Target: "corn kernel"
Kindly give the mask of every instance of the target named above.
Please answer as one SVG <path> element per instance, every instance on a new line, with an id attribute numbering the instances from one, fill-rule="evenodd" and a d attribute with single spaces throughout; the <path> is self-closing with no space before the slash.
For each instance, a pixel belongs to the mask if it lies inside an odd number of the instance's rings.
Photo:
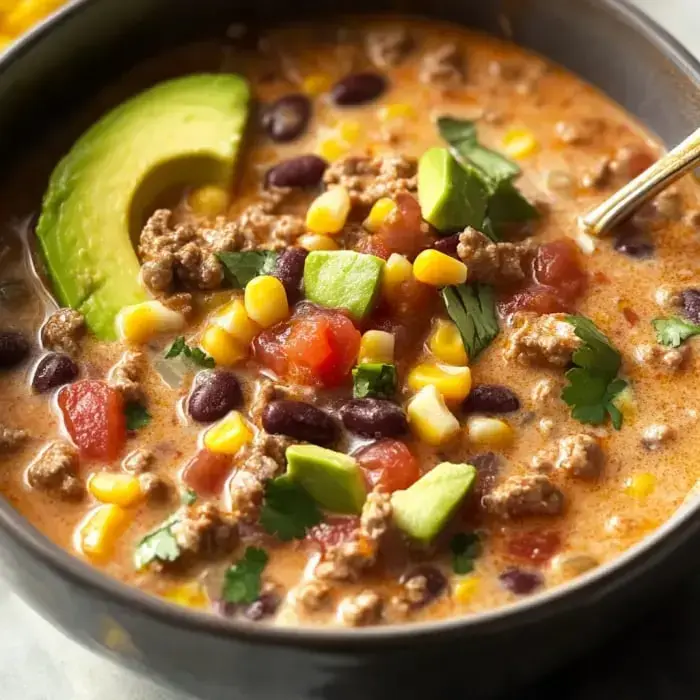
<path id="1" fill-rule="evenodd" d="M 438 319 L 433 329 L 428 341 L 428 347 L 435 357 L 441 362 L 452 365 L 461 366 L 466 366 L 468 363 L 468 357 L 463 340 L 456 325 L 450 321 L 442 319 Z"/>
<path id="2" fill-rule="evenodd" d="M 248 346 L 242 344 L 236 340 L 222 328 L 216 325 L 209 325 L 205 330 L 200 340 L 200 344 L 204 351 L 212 357 L 217 365 L 228 366 L 233 366 L 248 356 Z"/>
<path id="3" fill-rule="evenodd" d="M 303 79 L 302 86 L 303 92 L 312 96 L 316 96 L 324 93 L 331 89 L 332 83 L 331 79 L 327 74 L 312 74 Z"/>
<path id="4" fill-rule="evenodd" d="M 13 7 L 5 18 L 4 23 L 4 29 L 9 34 L 16 37 L 26 31 L 49 14 L 57 9 L 66 0 L 20 0 L 20 2 L 14 1 Z"/>
<path id="5" fill-rule="evenodd" d="M 454 597 L 457 602 L 461 604 L 466 604 L 470 602 L 478 590 L 479 586 L 479 578 L 473 575 L 471 575 L 459 581 L 454 588 Z"/>
<path id="6" fill-rule="evenodd" d="M 360 138 L 362 131 L 362 126 L 358 121 L 350 120 L 343 120 L 337 125 L 339 135 L 344 142 L 349 145 L 354 145 Z"/>
<path id="7" fill-rule="evenodd" d="M 407 406 L 407 412 L 410 424 L 413 430 L 422 441 L 434 446 L 438 446 L 449 441 L 460 429 L 459 422 L 446 406 L 442 396 L 434 385 L 429 385 L 422 388 L 410 401 Z"/>
<path id="8" fill-rule="evenodd" d="M 362 335 L 358 358 L 358 363 L 381 363 L 392 364 L 394 359 L 395 336 L 391 333 L 378 330 L 369 330 Z"/>
<path id="9" fill-rule="evenodd" d="M 93 496 L 103 503 L 113 504 L 124 507 L 130 506 L 142 499 L 143 495 L 139 479 L 133 475 L 107 472 L 99 472 L 93 474 L 88 481 L 88 489 Z"/>
<path id="10" fill-rule="evenodd" d="M 130 521 L 129 513 L 118 505 L 113 504 L 101 505 L 93 510 L 84 522 L 79 531 L 79 549 L 86 555 L 92 558 L 105 560 L 112 554 L 117 540 L 126 529 Z"/>
<path id="11" fill-rule="evenodd" d="M 116 320 L 117 328 L 120 338 L 138 344 L 144 344 L 158 334 L 175 332 L 184 328 L 186 322 L 182 314 L 168 308 L 158 301 L 154 300 L 124 307 L 120 311 Z"/>
<path id="12" fill-rule="evenodd" d="M 417 113 L 415 109 L 412 105 L 405 103 L 397 103 L 385 106 L 384 106 L 379 109 L 378 116 L 380 121 L 385 123 L 390 121 L 394 121 L 414 119 L 417 117 Z"/>
<path id="13" fill-rule="evenodd" d="M 406 257 L 399 254 L 394 253 L 390 255 L 383 269 L 382 278 L 382 293 L 388 300 L 393 301 L 399 299 L 401 295 L 402 285 L 413 278 L 413 267 Z"/>
<path id="14" fill-rule="evenodd" d="M 505 153 L 512 158 L 519 159 L 527 157 L 533 154 L 537 148 L 537 142 L 533 134 L 529 130 L 522 128 L 513 128 L 508 131 L 503 140 L 503 144 Z"/>
<path id="15" fill-rule="evenodd" d="M 372 207 L 369 214 L 363 224 L 365 229 L 375 234 L 388 218 L 391 215 L 396 211 L 397 207 L 396 203 L 391 199 L 387 197 L 378 199 Z"/>
<path id="16" fill-rule="evenodd" d="M 242 345 L 247 346 L 257 336 L 260 331 L 260 327 L 254 322 L 250 318 L 247 313 L 242 299 L 236 298 L 218 311 L 211 319 L 212 323 L 220 327 Z"/>
<path id="17" fill-rule="evenodd" d="M 227 191 L 221 187 L 214 185 L 207 185 L 193 189 L 188 198 L 189 205 L 195 214 L 206 217 L 213 218 L 224 213 L 228 206 L 229 197 Z"/>
<path id="18" fill-rule="evenodd" d="M 264 274 L 253 279 L 246 285 L 244 297 L 245 309 L 249 317 L 261 327 L 266 328 L 286 319 L 289 315 L 289 307 L 286 292 L 282 283 L 278 278 Z"/>
<path id="19" fill-rule="evenodd" d="M 514 436 L 514 431 L 508 423 L 500 419 L 478 416 L 474 416 L 469 419 L 467 426 L 468 437 L 471 444 L 483 447 L 491 447 L 495 448 L 507 446 L 513 442 Z"/>
<path id="20" fill-rule="evenodd" d="M 410 371 L 407 380 L 408 385 L 412 390 L 417 391 L 427 386 L 433 385 L 447 401 L 463 401 L 467 396 L 471 388 L 471 372 L 469 367 L 448 365 L 437 363 L 424 363 L 416 366 Z"/>
<path id="21" fill-rule="evenodd" d="M 640 473 L 628 478 L 625 482 L 625 493 L 633 498 L 644 499 L 651 495 L 655 488 L 657 480 L 654 474 L 648 473 Z"/>
<path id="22" fill-rule="evenodd" d="M 297 239 L 297 244 L 301 247 L 308 251 L 323 250 L 339 250 L 339 244 L 329 236 L 321 234 L 304 234 Z"/>
<path id="23" fill-rule="evenodd" d="M 637 404 L 634 392 L 630 386 L 628 386 L 614 398 L 612 402 L 613 404 L 622 414 L 625 424 L 630 424 L 635 420 L 637 413 Z"/>
<path id="24" fill-rule="evenodd" d="M 311 232 L 321 234 L 334 234 L 340 232 L 345 224 L 351 207 L 350 197 L 346 187 L 338 186 L 323 193 L 312 202 L 307 212 L 306 219 L 306 226 Z"/>
<path id="25" fill-rule="evenodd" d="M 209 609 L 210 605 L 210 601 L 205 589 L 198 581 L 194 581 L 175 586 L 161 596 L 170 602 L 189 608 L 201 610 Z"/>
<path id="26" fill-rule="evenodd" d="M 419 281 L 432 286 L 440 287 L 465 283 L 467 276 L 467 266 L 462 262 L 437 250 L 431 250 L 422 251 L 416 258 L 413 264 L 413 274 Z"/>
<path id="27" fill-rule="evenodd" d="M 320 141 L 317 148 L 317 152 L 319 156 L 328 162 L 333 162 L 343 157 L 348 152 L 349 148 L 347 144 L 336 138 L 331 137 Z"/>
<path id="28" fill-rule="evenodd" d="M 223 419 L 206 431 L 204 438 L 204 444 L 206 448 L 212 452 L 222 454 L 236 454 L 243 446 L 251 441 L 253 437 L 253 433 L 241 415 L 238 411 L 230 411 Z"/>

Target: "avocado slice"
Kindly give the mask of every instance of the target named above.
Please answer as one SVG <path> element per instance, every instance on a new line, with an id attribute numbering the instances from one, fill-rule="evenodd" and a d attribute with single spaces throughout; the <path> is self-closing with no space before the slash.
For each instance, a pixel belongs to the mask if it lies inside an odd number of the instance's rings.
<path id="1" fill-rule="evenodd" d="M 246 81 L 238 75 L 197 74 L 161 83 L 116 107 L 82 135 L 52 173 L 37 226 L 37 234 L 56 293 L 62 304 L 79 310 L 85 315 L 88 326 L 98 338 L 108 340 L 116 338 L 115 318 L 121 307 L 143 301 L 148 297 L 138 281 L 140 266 L 132 244 L 130 222 L 143 220 L 143 214 L 157 194 L 173 186 L 216 181 L 226 186 L 230 181 L 248 113 L 249 91 Z"/>
<path id="2" fill-rule="evenodd" d="M 333 512 L 355 514 L 359 514 L 366 499 L 366 487 L 362 473 L 355 459 L 347 455 L 314 445 L 294 445 L 287 448 L 286 457 L 288 467 L 287 474 L 307 491 L 322 508 Z"/>
<path id="3" fill-rule="evenodd" d="M 454 513 L 474 481 L 476 470 L 472 465 L 445 462 L 439 464 L 412 485 L 408 489 L 394 492 L 392 496 L 393 516 L 395 524 L 409 536 L 423 543 L 431 542 L 443 528 Z"/>
<path id="4" fill-rule="evenodd" d="M 304 287 L 306 299 L 326 308 L 346 309 L 355 319 L 361 319 L 372 309 L 379 289 L 384 262 L 380 257 L 347 250 L 339 251 L 314 251 L 307 256 L 304 269 Z"/>
<path id="5" fill-rule="evenodd" d="M 423 218 L 442 232 L 452 232 L 463 229 L 468 225 L 481 230 L 486 213 L 489 194 L 487 188 L 478 172 L 472 166 L 459 164 L 446 148 L 431 148 L 420 157 L 418 168 L 418 197 Z"/>

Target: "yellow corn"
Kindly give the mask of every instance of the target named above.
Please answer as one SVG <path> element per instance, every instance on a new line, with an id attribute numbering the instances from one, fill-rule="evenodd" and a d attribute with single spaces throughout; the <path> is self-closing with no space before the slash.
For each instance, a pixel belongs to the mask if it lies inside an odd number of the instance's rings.
<path id="1" fill-rule="evenodd" d="M 13 39 L 12 37 L 4 34 L 0 33 L 0 51 L 4 50 L 7 46 L 12 43 Z"/>
<path id="2" fill-rule="evenodd" d="M 204 438 L 204 446 L 213 453 L 228 454 L 236 454 L 242 446 L 249 443 L 253 437 L 253 433 L 241 415 L 238 411 L 230 411 L 223 419 L 206 431 Z"/>
<path id="3" fill-rule="evenodd" d="M 188 201 L 189 205 L 195 214 L 209 218 L 213 218 L 222 214 L 226 211 L 228 205 L 229 197 L 227 191 L 221 187 L 213 185 L 206 185 L 195 189 L 189 194 Z"/>
<path id="4" fill-rule="evenodd" d="M 471 373 L 469 367 L 460 367 L 438 363 L 424 363 L 416 366 L 409 372 L 407 383 L 412 390 L 418 391 L 427 386 L 434 386 L 447 401 L 463 401 L 467 396 L 471 388 Z"/>
<path id="5" fill-rule="evenodd" d="M 351 207 L 350 197 L 346 187 L 337 186 L 328 190 L 315 199 L 309 207 L 306 217 L 306 226 L 311 232 L 319 234 L 334 234 L 340 232 L 345 224 Z"/>
<path id="6" fill-rule="evenodd" d="M 318 155 L 328 162 L 332 162 L 337 160 L 344 156 L 349 151 L 349 146 L 345 143 L 337 138 L 332 137 L 321 140 L 318 145 L 317 150 Z"/>
<path id="7" fill-rule="evenodd" d="M 382 294 L 390 301 L 400 300 L 402 285 L 413 278 L 413 269 L 411 264 L 406 257 L 399 254 L 394 253 L 390 255 L 383 269 L 382 276 Z"/>
<path id="8" fill-rule="evenodd" d="M 107 472 L 97 472 L 92 475 L 88 482 L 88 489 L 93 496 L 103 503 L 113 504 L 124 507 L 130 506 L 142 499 L 143 495 L 139 479 L 131 475 Z"/>
<path id="9" fill-rule="evenodd" d="M 200 344 L 204 351 L 212 357 L 217 365 L 228 366 L 233 366 L 248 356 L 248 346 L 242 344 L 236 340 L 223 329 L 217 325 L 209 325 L 205 330 L 200 340 Z"/>
<path id="10" fill-rule="evenodd" d="M 494 447 L 492 448 L 504 447 L 512 443 L 514 436 L 513 430 L 508 423 L 500 419 L 486 417 L 474 416 L 469 419 L 467 426 L 468 437 L 471 444 L 482 447 Z"/>
<path id="11" fill-rule="evenodd" d="M 134 305 L 123 307 L 120 311 L 116 320 L 117 328 L 120 338 L 136 344 L 143 344 L 159 334 L 175 332 L 184 328 L 186 322 L 183 315 L 165 306 L 159 301 L 153 300 Z"/>
<path id="12" fill-rule="evenodd" d="M 9 34 L 15 37 L 31 28 L 36 23 L 58 8 L 65 0 L 16 0 L 12 4 L 12 9 L 8 6 L 9 12 L 4 19 L 4 30 Z"/>
<path id="13" fill-rule="evenodd" d="M 473 575 L 471 575 L 460 580 L 454 588 L 454 597 L 457 602 L 461 604 L 466 604 L 470 602 L 478 590 L 479 586 L 479 578 Z"/>
<path id="14" fill-rule="evenodd" d="M 130 521 L 130 516 L 128 512 L 116 504 L 108 504 L 97 507 L 84 522 L 79 531 L 79 542 L 80 550 L 89 557 L 97 559 L 107 559 L 112 553 L 117 540 L 126 529 Z"/>
<path id="15" fill-rule="evenodd" d="M 175 586 L 161 596 L 170 602 L 186 607 L 200 610 L 209 609 L 210 605 L 210 601 L 205 589 L 199 582 L 195 581 Z"/>
<path id="16" fill-rule="evenodd" d="M 243 299 L 237 298 L 219 310 L 211 319 L 212 323 L 220 327 L 242 345 L 246 346 L 257 336 L 260 331 L 260 327 L 250 319 L 246 311 Z"/>
<path id="17" fill-rule="evenodd" d="M 278 278 L 264 274 L 253 279 L 246 285 L 244 297 L 245 309 L 250 319 L 262 327 L 267 328 L 289 317 L 289 307 L 286 292 L 282 283 Z"/>
<path id="18" fill-rule="evenodd" d="M 302 85 L 303 92 L 312 96 L 316 96 L 328 91 L 331 88 L 332 84 L 331 78 L 325 74 L 312 74 L 303 79 Z"/>
<path id="19" fill-rule="evenodd" d="M 449 441 L 460 429 L 459 422 L 446 406 L 442 396 L 434 385 L 428 385 L 421 389 L 410 401 L 407 406 L 407 412 L 411 428 L 422 441 L 434 446 L 438 446 Z"/>
<path id="20" fill-rule="evenodd" d="M 461 336 L 457 327 L 453 322 L 442 319 L 438 319 L 434 326 L 428 341 L 428 347 L 435 357 L 441 362 L 448 364 L 460 366 L 466 366 L 468 363 L 468 356 Z"/>
<path id="21" fill-rule="evenodd" d="M 465 283 L 467 276 L 467 266 L 462 262 L 437 250 L 431 250 L 422 251 L 416 258 L 413 264 L 413 274 L 419 281 L 432 286 L 440 287 Z"/>
<path id="22" fill-rule="evenodd" d="M 349 145 L 354 145 L 360 138 L 362 131 L 362 126 L 358 121 L 350 120 L 342 120 L 337 126 L 339 135 L 344 142 Z"/>
<path id="23" fill-rule="evenodd" d="M 364 228 L 373 233 L 377 232 L 387 219 L 391 215 L 396 211 L 397 207 L 396 203 L 391 199 L 386 197 L 378 199 L 372 207 L 369 214 L 364 222 Z"/>
<path id="24" fill-rule="evenodd" d="M 384 123 L 392 121 L 415 119 L 417 117 L 417 113 L 415 109 L 412 105 L 405 103 L 396 103 L 390 105 L 384 106 L 379 109 L 378 116 L 379 120 Z"/>
<path id="25" fill-rule="evenodd" d="M 377 330 L 369 330 L 362 335 L 358 359 L 358 363 L 384 363 L 391 364 L 394 360 L 394 353 L 395 339 L 393 334 L 388 332 Z"/>
<path id="26" fill-rule="evenodd" d="M 339 244 L 329 236 L 321 234 L 305 234 L 296 239 L 299 246 L 309 251 L 320 250 L 339 250 Z"/>
<path id="27" fill-rule="evenodd" d="M 505 153 L 512 158 L 519 159 L 527 157 L 533 154 L 537 149 L 538 144 L 532 132 L 527 129 L 521 128 L 513 128 L 508 131 L 503 140 L 503 144 Z"/>
<path id="28" fill-rule="evenodd" d="M 657 482 L 655 475 L 650 473 L 639 473 L 627 479 L 625 483 L 625 492 L 628 495 L 638 499 L 643 499 L 647 497 L 654 491 Z"/>
<path id="29" fill-rule="evenodd" d="M 613 403 L 623 415 L 624 422 L 628 424 L 632 423 L 636 417 L 637 413 L 637 402 L 633 391 L 630 386 L 628 386 L 614 398 Z"/>

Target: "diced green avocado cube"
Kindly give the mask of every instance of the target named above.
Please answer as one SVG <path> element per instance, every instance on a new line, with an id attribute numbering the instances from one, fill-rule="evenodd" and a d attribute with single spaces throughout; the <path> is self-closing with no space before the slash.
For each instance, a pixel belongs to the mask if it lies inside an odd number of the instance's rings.
<path id="1" fill-rule="evenodd" d="M 196 74 L 158 84 L 116 107 L 85 132 L 54 170 L 44 197 L 37 234 L 56 294 L 61 303 L 84 313 L 89 328 L 101 339 L 110 340 L 116 338 L 115 317 L 122 307 L 143 301 L 149 298 L 139 282 L 139 261 L 134 250 L 133 240 L 158 195 L 172 187 L 214 182 L 227 186 L 231 179 L 249 110 L 249 87 L 242 76 L 222 74 Z"/>
<path id="2" fill-rule="evenodd" d="M 337 513 L 359 514 L 366 499 L 366 487 L 362 473 L 355 459 L 347 455 L 314 445 L 293 445 L 286 449 L 286 456 L 288 468 L 287 474 L 307 491 L 322 508 Z"/>
<path id="3" fill-rule="evenodd" d="M 444 462 L 436 466 L 407 489 L 395 492 L 392 496 L 393 516 L 395 524 L 408 535 L 419 542 L 428 543 L 436 537 L 452 516 L 470 488 L 477 472 L 472 465 Z"/>
<path id="4" fill-rule="evenodd" d="M 361 319 L 372 310 L 380 285 L 384 261 L 376 256 L 345 250 L 339 251 L 314 251 L 307 256 L 304 269 L 304 290 L 307 299 L 323 307 L 338 309 L 346 309 L 355 319 Z"/>
<path id="5" fill-rule="evenodd" d="M 481 229 L 486 214 L 488 201 L 488 190 L 478 172 L 472 166 L 459 164 L 446 148 L 432 148 L 424 153 L 420 159 L 418 169 L 418 197 L 423 218 L 440 231 L 445 232 L 453 232 L 469 226 Z"/>

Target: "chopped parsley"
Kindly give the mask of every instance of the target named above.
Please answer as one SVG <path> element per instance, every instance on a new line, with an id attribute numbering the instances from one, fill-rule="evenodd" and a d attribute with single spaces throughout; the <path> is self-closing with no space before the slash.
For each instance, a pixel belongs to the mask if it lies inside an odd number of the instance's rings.
<path id="1" fill-rule="evenodd" d="M 322 515 L 314 500 L 303 488 L 293 481 L 286 475 L 270 480 L 266 483 L 263 504 L 260 515 L 260 522 L 265 531 L 283 541 L 304 538 L 307 529 L 321 522 Z"/>
<path id="2" fill-rule="evenodd" d="M 270 251 L 243 251 L 241 252 L 218 252 L 217 257 L 224 267 L 225 275 L 229 282 L 236 288 L 244 288 L 250 280 L 259 275 L 269 275 L 276 269 L 277 253 Z"/>
<path id="3" fill-rule="evenodd" d="M 477 533 L 459 533 L 453 536 L 450 542 L 450 548 L 452 555 L 452 563 L 454 574 L 467 574 L 474 570 L 474 561 L 481 553 L 482 548 L 480 539 Z"/>
<path id="4" fill-rule="evenodd" d="M 609 414 L 612 423 L 617 431 L 621 428 L 623 416 L 612 400 L 628 385 L 626 381 L 617 377 L 621 364 L 621 355 L 600 331 L 593 322 L 583 316 L 567 316 L 566 321 L 574 326 L 576 336 L 584 342 L 573 354 L 573 362 L 576 366 L 565 374 L 570 384 L 564 388 L 561 397 L 572 408 L 571 416 L 583 423 L 598 425 L 603 423 Z"/>
<path id="5" fill-rule="evenodd" d="M 222 598 L 229 603 L 239 603 L 248 604 L 257 600 L 260 594 L 262 573 L 268 561 L 268 555 L 264 549 L 248 546 L 243 556 L 237 563 L 228 568 L 224 575 Z"/>
<path id="6" fill-rule="evenodd" d="M 187 488 L 181 492 L 180 499 L 181 503 L 186 506 L 190 506 L 194 504 L 198 497 L 196 492 L 192 488 Z"/>
<path id="7" fill-rule="evenodd" d="M 166 562 L 174 561 L 180 556 L 181 550 L 172 531 L 172 526 L 179 521 L 178 515 L 173 515 L 155 530 L 148 534 L 138 543 L 134 555 L 134 564 L 139 571 L 155 560 Z"/>
<path id="8" fill-rule="evenodd" d="M 126 420 L 126 427 L 128 431 L 134 431 L 142 428 L 148 425 L 152 418 L 147 409 L 142 404 L 135 402 L 131 402 L 125 405 L 124 411 Z"/>
<path id="9" fill-rule="evenodd" d="M 187 345 L 184 336 L 178 336 L 164 355 L 166 359 L 170 359 L 182 356 L 190 360 L 195 364 L 204 368 L 213 368 L 215 365 L 215 360 L 199 348 Z"/>
<path id="10" fill-rule="evenodd" d="M 471 362 L 495 339 L 499 332 L 499 327 L 493 290 L 490 286 L 481 284 L 463 285 L 444 287 L 442 293 L 448 315 L 457 326 Z"/>
<path id="11" fill-rule="evenodd" d="M 655 331 L 657 342 L 665 346 L 673 348 L 679 347 L 685 340 L 696 335 L 700 334 L 700 326 L 676 317 L 670 317 L 666 318 L 658 318 L 651 321 Z"/>
<path id="12" fill-rule="evenodd" d="M 388 399 L 394 396 L 397 386 L 397 375 L 396 368 L 393 364 L 379 363 L 363 363 L 354 368 L 352 372 L 353 380 L 353 398 L 363 398 L 367 397 Z"/>

